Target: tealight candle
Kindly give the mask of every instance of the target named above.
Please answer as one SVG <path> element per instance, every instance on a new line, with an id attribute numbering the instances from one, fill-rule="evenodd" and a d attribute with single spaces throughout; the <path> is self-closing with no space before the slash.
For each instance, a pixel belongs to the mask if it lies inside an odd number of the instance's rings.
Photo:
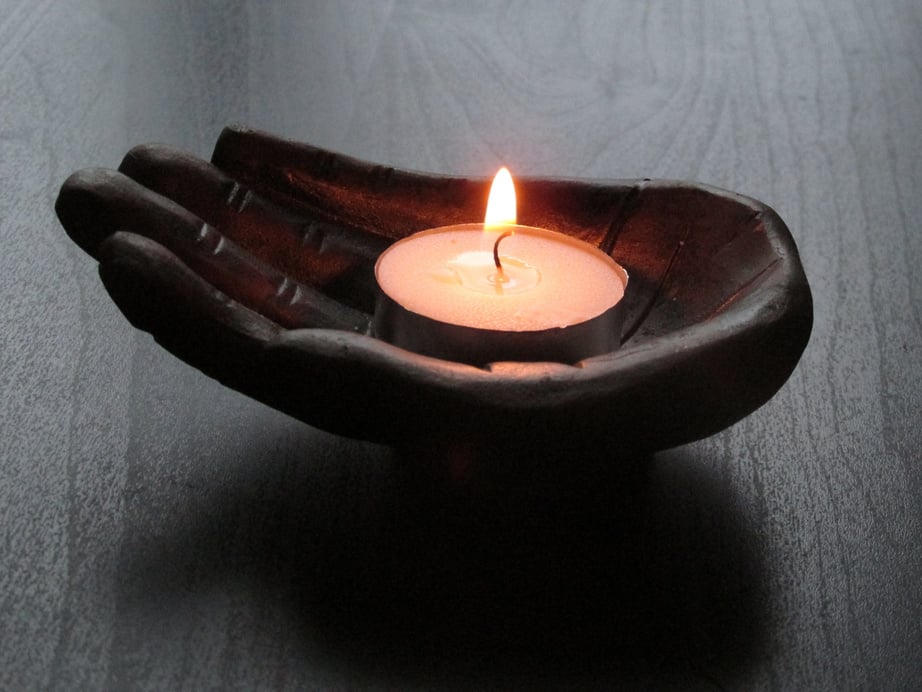
<path id="1" fill-rule="evenodd" d="M 421 354 L 480 365 L 496 361 L 556 361 L 569 363 L 619 347 L 622 311 L 619 307 L 627 282 L 627 273 L 613 259 L 596 247 L 563 234 L 540 228 L 516 225 L 514 187 L 504 168 L 493 185 L 485 223 L 448 226 L 421 231 L 392 245 L 380 256 L 375 271 L 380 290 L 373 328 L 377 337 Z"/>

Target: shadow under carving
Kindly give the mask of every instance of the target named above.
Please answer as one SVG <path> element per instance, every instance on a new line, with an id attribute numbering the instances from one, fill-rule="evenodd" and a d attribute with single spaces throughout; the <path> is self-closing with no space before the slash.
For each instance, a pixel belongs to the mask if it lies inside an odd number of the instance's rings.
<path id="1" fill-rule="evenodd" d="M 370 676 L 386 671 L 388 680 L 529 683 L 621 681 L 652 684 L 702 682 L 725 684 L 742 675 L 761 647 L 764 601 L 760 544 L 730 487 L 707 461 L 684 449 L 632 464 L 615 453 L 606 456 L 588 451 L 579 458 L 535 458 L 534 472 L 500 491 L 486 483 L 458 487 L 420 471 L 420 460 L 361 443 L 348 443 L 334 464 L 280 457 L 277 466 L 238 463 L 236 467 L 210 470 L 224 478 L 223 491 L 163 519 L 158 542 L 128 547 L 123 595 L 126 608 L 180 607 L 178 600 L 244 577 L 260 600 L 275 599 L 291 620 L 279 626 L 296 629 L 313 650 L 322 649 L 338 668 Z"/>

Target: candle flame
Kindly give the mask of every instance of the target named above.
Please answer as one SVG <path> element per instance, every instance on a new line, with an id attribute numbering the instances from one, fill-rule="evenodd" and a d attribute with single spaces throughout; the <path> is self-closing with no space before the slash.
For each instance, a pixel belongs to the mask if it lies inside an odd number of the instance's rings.
<path id="1" fill-rule="evenodd" d="M 511 174 L 506 167 L 502 167 L 495 176 L 491 187 L 486 210 L 484 226 L 486 230 L 492 229 L 516 223 L 517 217 L 515 188 Z"/>

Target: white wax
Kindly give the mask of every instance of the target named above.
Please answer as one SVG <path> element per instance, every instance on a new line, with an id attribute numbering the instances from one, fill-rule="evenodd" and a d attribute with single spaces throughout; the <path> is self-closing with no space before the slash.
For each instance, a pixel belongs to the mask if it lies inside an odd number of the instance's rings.
<path id="1" fill-rule="evenodd" d="M 584 322 L 598 316 L 620 301 L 624 293 L 626 274 L 610 257 L 593 246 L 560 233 L 524 226 L 509 226 L 486 230 L 479 223 L 426 230 L 395 243 L 380 256 L 376 268 L 376 276 L 380 287 L 390 298 L 407 310 L 446 323 L 484 329 L 519 332 L 561 328 Z M 499 249 L 505 281 L 498 280 L 492 252 L 495 241 L 504 230 L 513 230 L 514 234 L 502 240 Z"/>

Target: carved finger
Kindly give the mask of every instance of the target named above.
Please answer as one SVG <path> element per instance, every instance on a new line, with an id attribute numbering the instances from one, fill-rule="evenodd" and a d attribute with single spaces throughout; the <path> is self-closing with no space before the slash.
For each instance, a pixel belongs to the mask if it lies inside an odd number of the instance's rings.
<path id="1" fill-rule="evenodd" d="M 278 325 L 228 297 L 201 278 L 166 248 L 150 239 L 129 233 L 118 232 L 99 244 L 100 277 L 114 301 L 134 326 L 149 333 L 165 348 L 179 358 L 226 385 L 255 396 L 260 387 L 259 359 L 266 343 L 275 338 L 281 330 Z"/>
<path id="2" fill-rule="evenodd" d="M 148 188 L 176 202 L 221 231 L 225 236 L 286 275 L 317 288 L 333 298 L 367 311 L 373 309 L 375 283 L 373 269 L 377 256 L 391 243 L 387 238 L 338 226 L 329 222 L 308 218 L 294 211 L 283 209 L 244 184 L 239 183 L 211 164 L 178 149 L 161 145 L 145 145 L 133 148 L 125 157 L 119 170 Z"/>
<path id="3" fill-rule="evenodd" d="M 213 163 L 230 175 L 287 207 L 297 209 L 307 215 L 395 239 L 426 228 L 451 224 L 475 222 L 484 216 L 489 181 L 417 174 L 369 163 L 250 129 L 233 126 L 222 131 L 212 157 Z"/>
<path id="4" fill-rule="evenodd" d="M 160 345 L 182 360 L 225 385 L 295 417 L 316 424 L 326 424 L 330 430 L 361 431 L 363 422 L 355 414 L 343 417 L 336 406 L 328 407 L 330 395 L 340 396 L 339 388 L 349 385 L 351 398 L 360 401 L 369 384 L 364 368 L 352 362 L 346 351 L 379 342 L 353 334 L 330 330 L 286 330 L 214 288 L 165 247 L 148 238 L 119 231 L 99 244 L 100 277 L 116 304 L 135 327 L 151 334 Z M 389 439 L 387 425 L 371 425 L 364 436 L 383 441 Z M 390 403 L 408 387 L 404 382 L 401 390 L 375 392 L 373 400 Z M 311 348 L 296 349 L 288 344 L 309 341 Z M 336 414 L 332 419 L 323 414 L 328 408 Z"/>
<path id="5" fill-rule="evenodd" d="M 489 179 L 463 178 L 417 173 L 374 164 L 239 126 L 229 126 L 219 136 L 212 158 L 215 165 L 281 203 L 309 215 L 368 230 L 397 239 L 421 229 L 458 223 L 476 223 L 484 217 L 489 187 Z M 612 252 L 619 230 L 632 213 L 639 188 L 633 184 L 574 180 L 568 181 L 517 177 L 518 221 L 523 224 L 547 228 L 568 234 Z"/>
<path id="6" fill-rule="evenodd" d="M 150 239 L 166 248 L 206 281 L 231 298 L 282 325 L 289 327 L 319 327 L 364 332 L 368 330 L 369 318 L 367 314 L 341 304 L 313 288 L 289 278 L 244 250 L 188 210 L 119 173 L 101 169 L 76 172 L 62 186 L 56 207 L 60 219 L 71 238 L 92 255 L 98 257 L 100 245 L 118 230 L 126 229 Z"/>

